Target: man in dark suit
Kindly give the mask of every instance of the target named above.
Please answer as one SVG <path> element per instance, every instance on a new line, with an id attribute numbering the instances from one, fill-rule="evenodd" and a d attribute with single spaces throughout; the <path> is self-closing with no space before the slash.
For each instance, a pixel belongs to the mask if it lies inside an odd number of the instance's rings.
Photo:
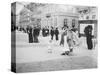
<path id="1" fill-rule="evenodd" d="M 43 27 L 42 32 L 43 38 L 45 35 L 45 29 Z"/>
<path id="2" fill-rule="evenodd" d="M 38 38 L 40 30 L 39 28 L 35 27 L 34 28 L 33 33 L 34 41 L 32 42 L 37 43 L 39 42 Z"/>
<path id="3" fill-rule="evenodd" d="M 56 41 L 60 40 L 59 39 L 58 37 L 59 33 L 58 28 L 56 28 L 55 33 Z"/>
<path id="4" fill-rule="evenodd" d="M 84 30 L 86 38 L 87 45 L 88 49 L 92 50 L 91 49 L 93 48 L 92 37 L 92 26 L 91 25 L 87 25 L 89 26 L 85 27 L 85 30 Z"/>
<path id="5" fill-rule="evenodd" d="M 33 40 L 32 29 L 33 28 L 29 27 L 28 30 L 29 42 L 29 43 L 33 43 Z"/>
<path id="6" fill-rule="evenodd" d="M 51 36 L 51 40 L 53 40 L 54 34 L 55 33 L 53 27 L 51 27 L 51 31 L 50 32 Z"/>

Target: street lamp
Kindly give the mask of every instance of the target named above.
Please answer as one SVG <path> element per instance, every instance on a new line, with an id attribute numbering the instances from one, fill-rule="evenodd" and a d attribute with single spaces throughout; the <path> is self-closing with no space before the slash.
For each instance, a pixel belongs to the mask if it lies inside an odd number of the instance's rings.
<path id="1" fill-rule="evenodd" d="M 51 14 L 47 14 L 46 17 L 48 19 L 47 22 L 47 27 L 48 25 L 48 21 L 51 16 Z M 49 32 L 50 30 L 50 24 L 49 26 Z"/>

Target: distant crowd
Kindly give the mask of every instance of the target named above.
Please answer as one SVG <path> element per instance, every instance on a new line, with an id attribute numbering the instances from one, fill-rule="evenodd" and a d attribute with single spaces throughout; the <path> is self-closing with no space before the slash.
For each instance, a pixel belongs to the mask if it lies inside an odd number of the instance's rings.
<path id="1" fill-rule="evenodd" d="M 53 40 L 55 35 L 55 37 L 56 41 L 60 40 L 60 41 L 59 45 L 65 47 L 66 49 L 66 46 L 69 47 L 69 50 L 65 49 L 64 53 L 61 54 L 64 55 L 69 55 L 69 53 L 73 52 L 73 49 L 75 45 L 79 45 L 80 43 L 79 38 L 79 34 L 77 29 L 75 28 L 71 28 L 71 29 L 67 26 L 68 27 L 63 27 L 62 30 L 62 32 L 60 36 L 61 36 L 61 39 L 59 39 L 59 31 L 58 27 L 53 27 L 51 26 L 50 28 L 46 26 L 46 27 L 41 28 L 37 26 L 38 27 L 31 28 L 33 27 L 29 26 L 25 28 L 19 27 L 12 27 L 11 31 L 15 31 L 16 30 L 21 31 L 28 34 L 29 42 L 30 43 L 39 43 L 39 39 L 38 38 L 40 34 L 40 31 L 43 31 L 41 32 L 43 37 L 51 36 L 51 39 L 47 39 L 50 40 L 50 44 Z M 87 48 L 91 50 L 93 48 L 92 37 L 93 39 L 92 32 L 92 26 L 88 25 L 84 30 L 84 31 L 86 38 Z"/>

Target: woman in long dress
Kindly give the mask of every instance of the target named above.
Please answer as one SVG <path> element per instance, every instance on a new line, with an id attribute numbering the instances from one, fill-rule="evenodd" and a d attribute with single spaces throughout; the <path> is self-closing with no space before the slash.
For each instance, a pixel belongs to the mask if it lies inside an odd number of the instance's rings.
<path id="1" fill-rule="evenodd" d="M 79 46 L 80 44 L 80 40 L 78 36 L 78 31 L 73 32 L 72 30 L 73 38 L 74 44 L 75 46 Z"/>
<path id="2" fill-rule="evenodd" d="M 65 42 L 64 43 L 64 50 L 63 48 L 64 53 L 61 54 L 63 55 L 69 55 L 69 53 L 73 52 L 73 44 L 74 46 L 73 41 L 73 35 L 71 30 L 67 30 L 67 33 L 64 37 Z"/>
<path id="3" fill-rule="evenodd" d="M 64 36 L 67 35 L 67 28 L 65 31 L 64 29 L 61 35 L 61 38 L 60 45 L 64 46 Z"/>

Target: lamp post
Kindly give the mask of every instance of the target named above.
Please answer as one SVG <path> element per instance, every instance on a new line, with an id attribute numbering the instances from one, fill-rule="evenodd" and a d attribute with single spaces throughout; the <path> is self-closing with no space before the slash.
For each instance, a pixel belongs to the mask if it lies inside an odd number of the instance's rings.
<path id="1" fill-rule="evenodd" d="M 46 16 L 47 20 L 47 24 L 48 26 L 48 21 L 51 16 L 51 14 L 47 14 Z M 49 32 L 50 30 L 50 26 L 52 25 L 49 25 Z"/>

